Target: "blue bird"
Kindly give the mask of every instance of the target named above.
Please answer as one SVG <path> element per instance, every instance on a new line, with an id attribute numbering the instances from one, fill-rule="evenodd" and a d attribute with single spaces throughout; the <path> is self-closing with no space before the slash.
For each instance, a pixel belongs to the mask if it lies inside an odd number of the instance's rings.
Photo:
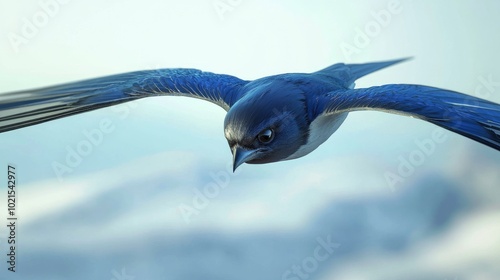
<path id="1" fill-rule="evenodd" d="M 194 69 L 167 69 L 132 72 L 44 88 L 0 95 L 0 133 L 96 109 L 151 96 L 185 96 L 198 98 L 215 103 L 227 111 L 224 123 L 224 132 L 233 156 L 233 171 L 243 163 L 258 164 L 294 159 L 307 155 L 328 139 L 339 127 L 351 111 L 366 110 L 375 110 L 410 116 L 421 119 L 455 132 L 500 151 L 500 105 L 475 97 L 452 91 L 422 85 L 392 84 L 354 90 L 354 81 L 368 74 L 407 59 L 389 61 L 361 64 L 335 64 L 314 73 L 292 73 L 270 76 L 251 81 L 242 80 L 233 76 L 204 72 Z"/>

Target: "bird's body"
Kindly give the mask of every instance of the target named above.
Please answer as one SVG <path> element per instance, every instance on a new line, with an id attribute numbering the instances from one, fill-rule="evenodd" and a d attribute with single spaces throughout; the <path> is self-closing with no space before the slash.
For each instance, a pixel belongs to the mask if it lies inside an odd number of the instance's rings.
<path id="1" fill-rule="evenodd" d="M 226 117 L 225 126 L 227 140 L 241 141 L 246 136 L 252 136 L 243 147 L 248 149 L 252 147 L 251 142 L 260 131 L 264 129 L 268 120 L 277 119 L 287 127 L 288 137 L 293 132 L 298 133 L 295 139 L 286 138 L 279 153 L 275 152 L 272 157 L 259 158 L 247 161 L 247 163 L 265 163 L 298 158 L 311 152 L 328 139 L 337 129 L 346 117 L 347 113 L 323 115 L 316 110 L 315 97 L 329 92 L 348 88 L 337 80 L 328 75 L 313 74 L 285 74 L 267 77 L 250 82 L 242 89 L 247 94 L 232 106 Z M 250 127 L 255 131 L 244 130 Z M 239 133 L 233 136 L 234 131 Z M 276 130 L 280 127 L 272 127 Z M 294 114 L 287 113 L 294 112 Z"/>
<path id="2" fill-rule="evenodd" d="M 404 60 L 360 64 L 336 64 L 313 73 L 293 73 L 270 76 L 252 81 L 245 81 L 232 76 L 216 74 L 193 69 L 168 69 L 134 72 L 83 81 L 36 90 L 0 95 L 0 132 L 16 129 L 67 116 L 145 97 L 163 95 L 177 95 L 199 98 L 215 103 L 227 111 L 224 123 L 224 133 L 233 154 L 234 169 L 243 163 L 267 163 L 298 158 L 311 152 L 328 139 L 339 127 L 351 111 L 362 110 L 376 110 L 411 116 L 425 120 L 500 150 L 500 105 L 485 100 L 451 91 L 426 86 L 397 84 L 360 89 L 354 89 L 354 83 L 358 78 Z"/>

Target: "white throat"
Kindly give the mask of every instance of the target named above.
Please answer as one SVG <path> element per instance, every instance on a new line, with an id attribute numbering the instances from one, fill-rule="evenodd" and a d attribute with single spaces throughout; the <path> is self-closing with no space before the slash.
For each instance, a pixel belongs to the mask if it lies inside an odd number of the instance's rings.
<path id="1" fill-rule="evenodd" d="M 302 146 L 294 153 L 284 160 L 288 160 L 298 158 L 308 154 L 314 150 L 323 143 L 338 129 L 345 119 L 349 113 L 340 113 L 342 114 L 322 115 L 318 116 L 310 125 L 309 136 L 306 144 Z"/>

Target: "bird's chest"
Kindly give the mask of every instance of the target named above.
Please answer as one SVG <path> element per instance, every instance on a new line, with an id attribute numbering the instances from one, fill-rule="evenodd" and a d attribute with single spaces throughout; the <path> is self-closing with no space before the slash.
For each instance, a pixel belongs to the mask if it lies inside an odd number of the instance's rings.
<path id="1" fill-rule="evenodd" d="M 310 124 L 309 131 L 309 135 L 306 144 L 302 145 L 297 151 L 284 160 L 288 160 L 298 158 L 307 155 L 318 147 L 323 143 L 336 131 L 346 118 L 348 113 L 341 113 L 343 114 L 327 115 L 323 115 L 319 116 Z"/>

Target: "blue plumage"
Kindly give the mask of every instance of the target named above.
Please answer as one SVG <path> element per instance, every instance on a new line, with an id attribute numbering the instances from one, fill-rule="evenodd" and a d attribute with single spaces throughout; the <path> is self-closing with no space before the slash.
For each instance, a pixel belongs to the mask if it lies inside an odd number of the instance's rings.
<path id="1" fill-rule="evenodd" d="M 452 91 L 425 86 L 417 85 L 394 84 L 362 89 L 331 92 L 320 97 L 317 102 L 322 105 L 320 111 L 327 114 L 359 110 L 377 110 L 412 116 L 435 124 L 475 140 L 500 151 L 500 105 L 482 99 Z"/>
<path id="2" fill-rule="evenodd" d="M 246 82 L 235 77 L 204 72 L 194 69 L 163 69 L 161 70 L 139 71 L 98 78 L 39 89 L 5 94 L 0 95 L 0 132 L 16 129 L 96 109 L 151 96 L 166 95 L 174 95 L 194 97 L 213 102 L 226 110 L 239 98 L 239 90 Z"/>
<path id="3" fill-rule="evenodd" d="M 354 82 L 365 75 L 405 60 L 399 60 L 361 64 L 336 64 L 313 73 L 294 73 L 271 76 L 251 81 L 245 81 L 232 76 L 216 74 L 193 69 L 167 69 L 132 72 L 29 91 L 11 93 L 0 95 L 0 133 L 120 103 L 151 96 L 185 96 L 203 99 L 218 105 L 227 111 L 224 123 L 224 131 L 233 155 L 234 169 L 243 163 L 265 163 L 293 159 L 306 155 L 323 143 L 342 123 L 350 112 L 360 110 L 376 110 L 416 117 L 460 134 L 500 151 L 500 105 L 482 99 L 452 91 L 425 86 L 396 84 L 354 90 Z"/>

